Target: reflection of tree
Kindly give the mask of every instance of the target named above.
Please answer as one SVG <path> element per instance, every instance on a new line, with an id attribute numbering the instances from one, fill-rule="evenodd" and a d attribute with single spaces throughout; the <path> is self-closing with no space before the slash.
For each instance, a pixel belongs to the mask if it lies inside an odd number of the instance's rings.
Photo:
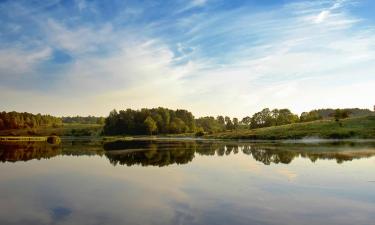
<path id="1" fill-rule="evenodd" d="M 26 161 L 34 159 L 48 159 L 60 155 L 78 156 L 85 155 L 103 155 L 103 151 L 102 144 L 97 142 L 89 141 L 66 141 L 61 145 L 52 145 L 45 142 L 14 142 L 0 143 L 0 162 L 9 162 Z"/>
<path id="2" fill-rule="evenodd" d="M 279 163 L 288 164 L 292 162 L 294 158 L 299 157 L 307 158 L 314 162 L 318 160 L 336 160 L 337 163 L 342 163 L 346 161 L 351 161 L 354 159 L 358 159 L 366 157 L 371 157 L 375 155 L 374 146 L 368 146 L 360 144 L 348 143 L 329 143 L 319 146 L 314 146 L 303 144 L 304 145 L 294 144 L 290 145 L 276 144 L 262 145 L 264 144 L 257 144 L 247 145 L 243 147 L 243 153 L 248 155 L 252 155 L 254 159 L 263 163 L 266 165 L 270 165 L 272 163 L 278 164 Z M 346 147 L 350 146 L 350 148 Z M 359 149 L 355 148 L 359 147 Z"/>
<path id="3" fill-rule="evenodd" d="M 157 166 L 166 166 L 172 164 L 185 164 L 193 160 L 195 151 L 197 146 L 195 142 L 163 142 L 155 143 L 151 141 L 124 141 L 122 142 L 118 142 L 114 145 L 110 145 L 106 144 L 107 151 L 109 146 L 114 146 L 118 149 L 123 149 L 119 151 L 108 151 L 105 155 L 113 165 L 117 165 L 117 164 L 130 166 L 135 165 L 150 166 L 148 165 Z M 138 145 L 138 149 L 134 147 Z"/>
<path id="4" fill-rule="evenodd" d="M 304 144 L 246 143 L 238 143 L 234 142 L 228 143 L 216 141 L 175 141 L 167 140 L 120 141 L 105 143 L 104 145 L 99 141 L 86 140 L 88 141 L 65 141 L 60 145 L 51 145 L 47 143 L 39 142 L 22 142 L 0 143 L 0 162 L 7 162 L 26 161 L 34 159 L 46 159 L 60 155 L 78 156 L 85 155 L 105 155 L 113 165 L 120 165 L 165 166 L 173 164 L 185 164 L 191 162 L 194 158 L 195 154 L 209 156 L 220 156 L 224 157 L 232 154 L 236 154 L 241 151 L 245 154 L 266 165 L 283 163 L 288 164 L 298 157 L 307 158 L 314 162 L 318 160 L 336 160 L 337 164 L 356 159 L 375 156 L 375 152 L 373 144 L 356 144 L 350 143 L 338 144 L 308 145 Z"/>
<path id="5" fill-rule="evenodd" d="M 39 160 L 45 158 L 52 158 L 62 153 L 59 149 L 59 146 L 51 145 L 47 143 L 41 142 L 28 142 L 20 143 L 14 142 L 12 143 L 0 144 L 0 160 L 3 162 L 7 162 L 26 161 L 34 159 L 38 159 Z"/>
<path id="6" fill-rule="evenodd" d="M 369 152 L 363 151 L 365 152 L 334 152 L 314 153 L 305 154 L 307 153 L 301 153 L 302 158 L 303 157 L 308 158 L 313 162 L 317 161 L 318 159 L 329 160 L 336 160 L 336 162 L 340 164 L 346 161 L 351 161 L 355 159 L 366 158 L 372 157 L 375 153 L 373 152 Z"/>
<path id="7" fill-rule="evenodd" d="M 340 151 L 340 145 L 336 145 L 316 146 L 313 149 L 308 146 L 295 144 L 291 145 L 277 144 L 264 144 L 252 143 L 246 144 L 215 142 L 193 141 L 155 141 L 122 141 L 105 145 L 106 153 L 107 157 L 113 165 L 121 164 L 119 165 L 165 166 L 173 164 L 182 164 L 191 162 L 195 154 L 213 156 L 213 155 L 224 156 L 238 153 L 241 149 L 245 155 L 250 155 L 256 160 L 266 165 L 283 163 L 288 164 L 298 157 L 308 158 L 313 162 L 319 159 L 328 160 L 335 159 L 339 163 L 357 158 L 368 157 L 375 155 L 375 151 L 353 151 L 348 153 L 347 151 Z M 110 147 L 114 147 L 115 151 L 112 151 Z M 320 148 L 325 150 L 321 152 Z M 356 147 L 351 145 L 351 148 Z"/>
<path id="8" fill-rule="evenodd" d="M 272 149 L 267 149 L 255 145 L 251 146 L 245 146 L 243 152 L 244 153 L 249 155 L 251 154 L 254 159 L 263 163 L 266 165 L 270 165 L 272 163 L 279 164 L 277 163 L 289 164 L 298 154 L 297 152 L 287 151 L 278 150 Z"/>

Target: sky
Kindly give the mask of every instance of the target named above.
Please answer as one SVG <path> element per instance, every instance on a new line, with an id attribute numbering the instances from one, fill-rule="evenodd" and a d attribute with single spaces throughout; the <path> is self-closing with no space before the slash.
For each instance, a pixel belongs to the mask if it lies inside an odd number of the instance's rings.
<path id="1" fill-rule="evenodd" d="M 186 109 L 197 116 L 224 115 L 239 117 L 248 116 L 264 108 L 288 108 L 297 113 L 318 108 L 334 108 L 355 107 L 372 109 L 375 104 L 375 15 L 375 0 L 246 0 L 105 0 L 1 0 L 0 5 L 0 111 L 24 111 L 62 116 L 67 115 L 88 115 L 105 116 L 113 109 L 164 107 Z"/>

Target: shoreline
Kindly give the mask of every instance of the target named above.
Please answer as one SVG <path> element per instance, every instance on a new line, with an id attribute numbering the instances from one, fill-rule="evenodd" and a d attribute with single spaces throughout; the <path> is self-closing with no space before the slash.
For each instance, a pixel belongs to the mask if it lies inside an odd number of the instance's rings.
<path id="1" fill-rule="evenodd" d="M 196 137 L 179 137 L 157 136 L 100 136 L 96 137 L 90 136 L 83 136 L 79 137 L 69 136 L 62 136 L 58 137 L 63 141 L 78 140 L 94 140 L 107 142 L 116 141 L 123 141 L 146 140 L 160 140 L 191 141 L 233 141 L 241 143 L 282 143 L 291 144 L 295 143 L 302 144 L 336 143 L 348 142 L 355 143 L 370 143 L 375 142 L 375 139 L 369 138 L 370 139 L 360 138 L 335 139 L 317 138 L 288 139 L 258 139 L 224 138 Z M 46 142 L 49 136 L 0 136 L 0 143 L 7 142 Z"/>

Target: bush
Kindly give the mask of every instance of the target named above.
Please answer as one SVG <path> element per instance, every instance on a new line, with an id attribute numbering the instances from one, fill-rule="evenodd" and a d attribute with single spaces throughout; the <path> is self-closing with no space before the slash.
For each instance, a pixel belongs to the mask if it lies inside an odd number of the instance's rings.
<path id="1" fill-rule="evenodd" d="M 47 142 L 50 144 L 60 144 L 61 143 L 61 139 L 57 136 L 50 136 L 47 138 Z"/>
<path id="2" fill-rule="evenodd" d="M 204 136 L 204 132 L 202 131 L 197 131 L 195 134 L 196 137 L 199 137 Z"/>

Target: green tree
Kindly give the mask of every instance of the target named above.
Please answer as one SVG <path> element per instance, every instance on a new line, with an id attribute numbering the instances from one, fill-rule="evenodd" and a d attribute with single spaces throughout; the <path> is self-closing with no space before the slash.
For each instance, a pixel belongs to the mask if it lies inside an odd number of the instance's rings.
<path id="1" fill-rule="evenodd" d="M 220 125 L 224 126 L 225 124 L 225 120 L 223 116 L 217 116 L 217 120 Z"/>
<path id="2" fill-rule="evenodd" d="M 157 130 L 157 126 L 156 122 L 152 119 L 153 118 L 149 116 L 144 120 L 144 124 L 146 128 L 147 132 L 149 132 L 150 135 Z"/>
<path id="3" fill-rule="evenodd" d="M 273 120 L 270 109 L 268 108 L 266 108 L 261 111 L 256 113 L 252 116 L 251 123 L 251 128 L 256 128 L 267 127 L 272 126 L 272 122 Z"/>
<path id="4" fill-rule="evenodd" d="M 251 121 L 251 117 L 247 116 L 245 117 L 241 120 L 241 124 L 248 126 L 250 125 Z"/>
<path id="5" fill-rule="evenodd" d="M 179 118 L 175 117 L 170 124 L 170 132 L 173 133 L 182 133 L 186 132 L 187 128 L 184 122 Z"/>
<path id="6" fill-rule="evenodd" d="M 234 129 L 238 129 L 239 123 L 239 122 L 238 118 L 233 118 L 233 127 Z"/>
<path id="7" fill-rule="evenodd" d="M 319 114 L 317 110 L 312 110 L 314 111 L 307 112 L 303 112 L 300 117 L 300 122 L 307 122 L 311 121 L 320 120 L 324 118 Z"/>
<path id="8" fill-rule="evenodd" d="M 234 127 L 232 121 L 230 117 L 227 116 L 223 119 L 225 119 L 225 126 L 227 130 L 232 130 Z"/>
<path id="9" fill-rule="evenodd" d="M 221 124 L 218 120 L 213 117 L 203 117 L 196 119 L 196 126 L 199 127 L 203 128 L 204 131 L 209 133 L 213 133 L 225 130 L 225 123 L 223 124 Z"/>
<path id="10" fill-rule="evenodd" d="M 348 110 L 336 109 L 333 115 L 335 119 L 336 122 L 337 120 L 337 123 L 340 119 L 344 119 L 349 117 L 349 112 Z"/>

